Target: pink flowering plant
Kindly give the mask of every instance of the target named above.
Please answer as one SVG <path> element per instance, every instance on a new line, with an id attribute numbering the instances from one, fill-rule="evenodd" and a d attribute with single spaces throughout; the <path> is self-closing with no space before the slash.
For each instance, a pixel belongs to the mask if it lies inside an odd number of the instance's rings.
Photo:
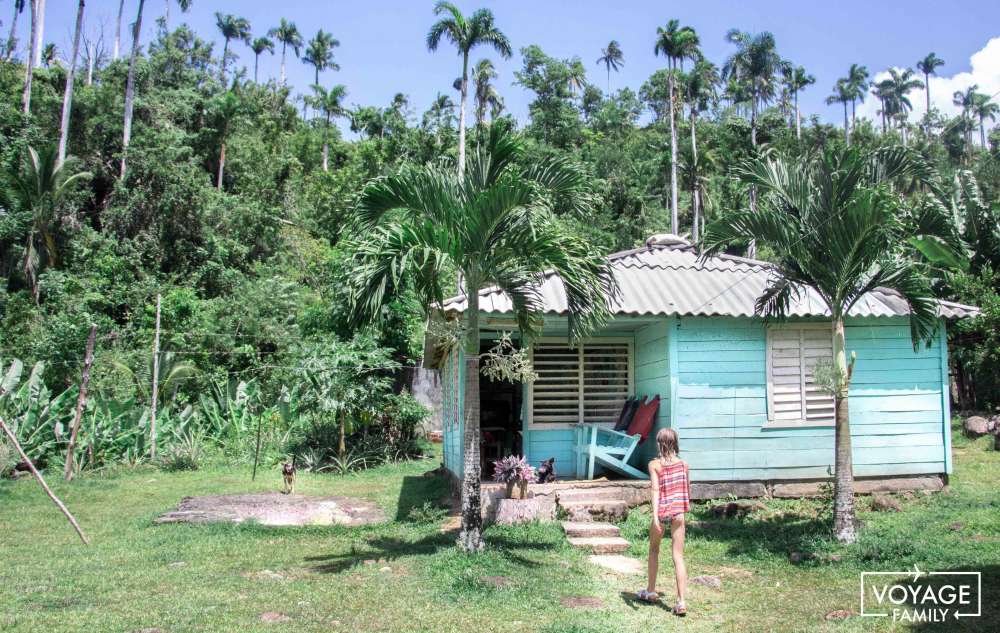
<path id="1" fill-rule="evenodd" d="M 494 480 L 501 483 L 520 482 L 530 482 L 534 480 L 535 476 L 535 470 L 522 456 L 512 455 L 494 462 Z"/>

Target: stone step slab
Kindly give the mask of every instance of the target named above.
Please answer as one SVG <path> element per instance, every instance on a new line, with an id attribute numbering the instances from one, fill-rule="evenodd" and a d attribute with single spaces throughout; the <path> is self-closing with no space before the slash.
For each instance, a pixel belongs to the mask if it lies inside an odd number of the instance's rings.
<path id="1" fill-rule="evenodd" d="M 588 522 L 623 519 L 627 515 L 628 505 L 623 501 L 590 501 L 584 500 L 560 501 L 558 505 L 569 515 L 569 519 L 574 522 Z"/>
<path id="2" fill-rule="evenodd" d="M 570 544 L 575 547 L 586 550 L 594 554 L 618 554 L 628 549 L 629 545 L 628 541 L 620 537 L 571 537 L 567 539 Z"/>
<path id="3" fill-rule="evenodd" d="M 566 521 L 561 524 L 567 537 L 615 537 L 620 536 L 620 532 L 619 528 L 611 524 L 603 522 L 580 522 Z"/>
<path id="4" fill-rule="evenodd" d="M 588 557 L 589 562 L 602 568 L 621 575 L 642 575 L 646 573 L 646 566 L 645 562 L 631 557 L 618 554 L 595 554 Z"/>

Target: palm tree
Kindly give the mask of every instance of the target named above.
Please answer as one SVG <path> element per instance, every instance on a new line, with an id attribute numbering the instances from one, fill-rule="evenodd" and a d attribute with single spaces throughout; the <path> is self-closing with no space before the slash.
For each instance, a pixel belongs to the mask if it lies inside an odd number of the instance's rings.
<path id="1" fill-rule="evenodd" d="M 251 48 L 255 55 L 254 74 L 254 83 L 258 83 L 258 77 L 259 57 L 262 53 L 267 52 L 274 54 L 274 42 L 270 39 L 266 37 L 260 37 L 253 40 L 251 44 Z"/>
<path id="2" fill-rule="evenodd" d="M 72 171 L 74 162 L 71 157 L 59 163 L 55 146 L 44 147 L 40 152 L 29 146 L 21 168 L 12 167 L 7 175 L 7 188 L 5 197 L 9 199 L 10 206 L 31 214 L 31 218 L 24 250 L 23 270 L 37 304 L 40 298 L 38 275 L 44 265 L 58 267 L 60 258 L 55 232 L 61 221 L 57 214 L 59 203 L 77 182 L 90 177 L 90 172 Z"/>
<path id="3" fill-rule="evenodd" d="M 800 92 L 810 85 L 814 84 L 816 80 L 814 76 L 807 73 L 804 67 L 788 64 L 783 69 L 783 75 L 785 84 L 792 97 L 793 101 L 796 134 L 796 138 L 801 140 L 801 117 L 798 98 Z"/>
<path id="4" fill-rule="evenodd" d="M 946 63 L 942 59 L 937 57 L 935 53 L 932 52 L 916 63 L 916 65 L 919 71 L 924 74 L 925 80 L 926 112 L 929 115 L 931 108 L 931 101 L 929 87 L 929 78 L 931 74 L 936 74 L 936 69 Z"/>
<path id="5" fill-rule="evenodd" d="M 220 147 L 219 162 L 217 174 L 217 190 L 221 191 L 223 182 L 226 157 L 227 139 L 242 110 L 242 104 L 238 95 L 233 90 L 229 90 L 217 96 L 212 103 L 212 113 L 217 123 L 216 125 L 220 138 Z"/>
<path id="6" fill-rule="evenodd" d="M 677 171 L 677 142 L 675 114 L 675 71 L 679 62 L 686 58 L 695 59 L 700 55 L 698 48 L 699 39 L 695 31 L 690 27 L 680 27 L 678 19 L 671 19 L 667 24 L 666 28 L 658 27 L 656 41 L 654 47 L 654 55 L 662 55 L 668 59 L 668 91 L 671 144 L 670 176 L 671 188 L 671 232 L 677 235 L 680 231 L 679 222 Z"/>
<path id="7" fill-rule="evenodd" d="M 423 127 L 434 134 L 435 145 L 439 150 L 442 145 L 442 132 L 451 130 L 455 117 L 455 104 L 449 96 L 439 92 L 428 110 L 424 113 L 422 123 Z"/>
<path id="8" fill-rule="evenodd" d="M 311 99 L 311 105 L 323 113 L 325 118 L 323 138 L 322 159 L 322 165 L 324 173 L 328 171 L 329 144 L 328 140 L 329 130 L 333 117 L 338 117 L 347 114 L 341 102 L 347 95 L 346 87 L 339 84 L 328 90 L 318 85 L 311 86 L 315 94 Z"/>
<path id="9" fill-rule="evenodd" d="M 121 27 L 124 10 L 125 0 L 119 0 L 116 22 L 115 37 L 113 47 L 113 55 L 112 59 L 115 61 L 119 58 L 120 52 L 121 31 Z"/>
<path id="10" fill-rule="evenodd" d="M 165 0 L 165 11 L 163 21 L 164 30 L 169 31 L 170 14 L 171 4 L 173 0 Z M 187 13 L 191 6 L 192 6 L 193 0 L 177 0 L 178 4 L 181 9 L 182 13 Z"/>
<path id="11" fill-rule="evenodd" d="M 315 37 L 310 41 L 303 57 L 303 61 L 308 64 L 314 66 L 315 73 L 314 84 L 319 84 L 320 73 L 328 69 L 335 70 L 335 71 L 340 69 L 339 65 L 334 61 L 333 49 L 339 46 L 340 42 L 330 34 L 320 29 Z"/>
<path id="12" fill-rule="evenodd" d="M 28 54 L 25 61 L 25 77 L 22 101 L 22 110 L 24 115 L 30 115 L 30 109 L 34 66 L 33 59 L 35 42 L 38 40 L 38 4 L 36 0 L 29 0 L 30 6 L 30 37 L 28 47 Z"/>
<path id="13" fill-rule="evenodd" d="M 700 160 L 697 145 L 697 118 L 699 113 L 708 110 L 716 95 L 716 89 L 720 81 L 717 66 L 705 59 L 699 58 L 690 72 L 684 78 L 685 90 L 690 112 L 691 144 L 691 153 L 686 162 L 691 172 L 687 181 L 691 189 L 692 197 L 692 242 L 698 243 L 700 231 L 701 203 L 704 181 L 699 172 L 702 165 L 711 161 Z"/>
<path id="14" fill-rule="evenodd" d="M 503 99 L 499 94 L 492 82 L 498 75 L 490 59 L 481 59 L 473 69 L 472 76 L 474 88 L 476 126 L 481 125 L 485 120 L 488 107 L 492 113 L 498 107 L 503 108 Z"/>
<path id="15" fill-rule="evenodd" d="M 853 148 L 833 149 L 809 160 L 771 156 L 755 158 L 738 167 L 739 177 L 761 189 L 761 206 L 755 211 L 729 213 L 706 228 L 705 253 L 717 254 L 730 244 L 750 236 L 768 245 L 776 255 L 769 284 L 756 301 L 755 312 L 769 322 L 788 317 L 792 301 L 809 287 L 823 299 L 830 314 L 834 363 L 831 384 L 835 406 L 835 461 L 834 534 L 840 542 L 856 541 L 848 389 L 855 360 L 848 363 L 845 347 L 845 316 L 866 293 L 880 286 L 897 292 L 910 308 L 910 327 L 914 346 L 930 340 L 938 325 L 938 311 L 925 270 L 905 256 L 907 239 L 920 230 L 899 219 L 909 211 L 907 199 L 893 191 L 893 183 L 905 178 L 932 185 L 933 173 L 918 155 L 899 147 L 870 150 Z"/>
<path id="16" fill-rule="evenodd" d="M 296 26 L 293 22 L 289 22 L 282 18 L 278 27 L 274 27 L 268 31 L 268 36 L 273 37 L 282 44 L 280 75 L 280 81 L 283 86 L 286 82 L 286 52 L 288 47 L 291 46 L 296 57 L 298 57 L 303 44 L 303 40 Z"/>
<path id="17" fill-rule="evenodd" d="M 244 18 L 230 14 L 224 14 L 217 12 L 215 14 L 217 27 L 220 31 L 224 38 L 224 45 L 221 62 L 220 81 L 224 86 L 226 83 L 226 67 L 229 51 L 229 42 L 234 39 L 240 40 L 249 45 L 250 44 L 251 28 L 249 21 Z"/>
<path id="18" fill-rule="evenodd" d="M 844 111 L 844 130 L 845 142 L 849 147 L 850 141 L 847 105 L 851 100 L 853 94 L 845 78 L 837 79 L 833 94 L 827 97 L 825 101 L 828 105 L 835 103 L 842 103 Z"/>
<path id="19" fill-rule="evenodd" d="M 617 40 L 611 40 L 607 46 L 601 50 L 602 56 L 597 59 L 596 63 L 605 65 L 607 73 L 607 87 L 609 98 L 611 93 L 610 84 L 610 73 L 612 69 L 617 73 L 624 64 L 624 59 L 623 52 Z"/>
<path id="20" fill-rule="evenodd" d="M 892 86 L 890 80 L 883 80 L 878 82 L 873 82 L 870 86 L 872 94 L 879 99 L 881 106 L 879 112 L 882 124 L 882 134 L 886 134 L 887 108 L 887 100 L 890 96 Z"/>
<path id="21" fill-rule="evenodd" d="M 757 114 L 760 106 L 765 105 L 773 99 L 775 92 L 774 80 L 775 76 L 783 66 L 783 62 L 777 52 L 774 36 L 768 32 L 752 34 L 734 29 L 727 33 L 726 40 L 737 46 L 737 51 L 728 58 L 722 69 L 723 81 L 733 77 L 745 85 L 748 93 L 751 107 L 751 143 L 756 148 Z"/>
<path id="22" fill-rule="evenodd" d="M 4 52 L 4 61 L 10 60 L 17 45 L 17 26 L 19 15 L 23 12 L 26 5 L 26 0 L 14 0 L 13 5 L 14 11 L 13 16 L 11 21 L 11 25 Z"/>
<path id="23" fill-rule="evenodd" d="M 986 148 L 985 121 L 987 118 L 995 122 L 997 114 L 1000 114 L 1000 105 L 992 101 L 989 95 L 981 93 L 975 93 L 973 97 L 973 103 L 972 112 L 978 119 L 981 138 L 981 147 Z"/>
<path id="24" fill-rule="evenodd" d="M 866 67 L 856 64 L 852 64 L 845 80 L 851 103 L 851 129 L 853 130 L 856 125 L 856 101 L 864 102 L 869 80 L 869 73 Z"/>
<path id="25" fill-rule="evenodd" d="M 966 151 L 967 157 L 971 159 L 972 153 L 972 147 L 973 113 L 976 103 L 976 96 L 978 88 L 978 84 L 973 84 L 964 91 L 957 91 L 953 93 L 953 104 L 963 109 L 960 116 L 964 130 L 964 139 L 966 146 Z"/>
<path id="26" fill-rule="evenodd" d="M 132 24 L 133 34 L 133 41 L 127 77 L 124 110 L 123 139 L 120 178 L 125 179 L 127 165 L 127 152 L 130 142 L 134 103 L 135 81 L 135 70 L 139 53 L 139 42 L 141 31 L 142 18 L 145 0 L 139 0 L 136 21 Z"/>
<path id="27" fill-rule="evenodd" d="M 443 17 L 433 24 L 427 35 L 426 44 L 429 51 L 436 51 L 442 39 L 447 38 L 457 49 L 462 58 L 462 70 L 460 90 L 458 175 L 460 180 L 464 176 L 466 152 L 465 146 L 466 128 L 466 111 L 468 98 L 469 58 L 472 49 L 480 45 L 490 46 L 504 59 L 510 58 L 512 54 L 511 45 L 506 35 L 495 26 L 493 13 L 487 9 L 478 9 L 469 16 L 464 16 L 456 6 L 449 2 L 439 0 L 434 9 L 434 15 Z"/>
<path id="28" fill-rule="evenodd" d="M 58 65 L 58 47 L 53 43 L 48 43 L 43 47 L 41 57 L 41 64 L 46 68 L 50 68 L 54 63 Z"/>
<path id="29" fill-rule="evenodd" d="M 44 41 L 45 6 L 46 0 L 32 0 L 37 18 L 37 24 L 36 29 L 33 33 L 34 37 L 32 53 L 29 61 L 36 67 L 40 66 L 42 62 L 42 56 Z"/>
<path id="30" fill-rule="evenodd" d="M 471 153 L 469 164 L 462 176 L 436 165 L 412 166 L 369 183 L 360 194 L 357 210 L 365 237 L 353 244 L 351 311 L 356 323 L 367 323 L 380 316 L 386 303 L 415 290 L 428 307 L 441 304 L 451 271 L 458 269 L 468 306 L 464 313 L 464 340 L 455 340 L 464 352 L 466 402 L 463 440 L 462 527 L 458 544 L 472 553 L 483 549 L 480 489 L 479 292 L 494 285 L 511 297 L 520 333 L 529 340 L 538 333 L 534 317 L 542 308 L 536 286 L 547 270 L 559 275 L 568 294 L 570 338 L 579 340 L 608 318 L 608 305 L 617 295 L 617 286 L 607 261 L 579 238 L 561 228 L 552 211 L 552 200 L 559 198 L 583 210 L 589 206 L 585 174 L 564 158 L 544 159 L 526 168 L 518 165 L 524 154 L 524 141 L 502 125 L 492 125 L 485 143 Z"/>
<path id="31" fill-rule="evenodd" d="M 85 5 L 85 0 L 79 0 L 74 33 L 72 52 L 66 79 L 60 129 L 60 136 L 58 146 L 58 165 L 65 161 L 68 139 L 75 73 L 79 48 L 80 38 L 82 30 Z"/>
<path id="32" fill-rule="evenodd" d="M 888 109 L 888 115 L 893 116 L 901 112 L 912 111 L 913 107 L 907 95 L 913 90 L 924 87 L 923 83 L 919 80 L 914 78 L 914 71 L 908 68 L 903 69 L 889 68 L 890 77 L 883 84 L 890 90 L 885 102 Z"/>

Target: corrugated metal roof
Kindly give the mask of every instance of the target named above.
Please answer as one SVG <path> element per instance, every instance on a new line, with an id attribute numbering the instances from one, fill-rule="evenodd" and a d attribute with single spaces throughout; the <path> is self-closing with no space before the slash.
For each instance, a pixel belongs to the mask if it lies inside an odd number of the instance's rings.
<path id="1" fill-rule="evenodd" d="M 622 293 L 613 311 L 619 315 L 690 315 L 750 317 L 755 314 L 754 305 L 774 273 L 769 263 L 732 256 L 723 255 L 702 259 L 691 246 L 674 238 L 666 243 L 653 242 L 645 247 L 614 254 L 608 257 Z M 909 315 L 907 304 L 896 291 L 878 288 L 859 299 L 848 315 L 858 317 L 884 317 Z M 548 273 L 539 289 L 545 313 L 564 314 L 568 311 L 563 283 L 555 273 Z M 819 294 L 810 288 L 802 288 L 788 311 L 790 316 L 830 316 Z M 480 310 L 487 313 L 512 313 L 512 306 L 508 297 L 495 287 L 480 291 Z M 939 300 L 941 316 L 951 319 L 970 317 L 979 314 L 979 308 Z M 443 305 L 445 312 L 461 312 L 467 308 L 466 296 L 448 299 Z"/>

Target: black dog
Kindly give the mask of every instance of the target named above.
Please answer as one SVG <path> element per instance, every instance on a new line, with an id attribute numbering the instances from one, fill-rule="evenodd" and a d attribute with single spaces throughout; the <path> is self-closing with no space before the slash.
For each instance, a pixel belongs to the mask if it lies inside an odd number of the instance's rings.
<path id="1" fill-rule="evenodd" d="M 537 483 L 550 483 L 556 481 L 556 475 L 554 467 L 555 458 L 551 458 L 543 461 L 536 471 Z"/>

